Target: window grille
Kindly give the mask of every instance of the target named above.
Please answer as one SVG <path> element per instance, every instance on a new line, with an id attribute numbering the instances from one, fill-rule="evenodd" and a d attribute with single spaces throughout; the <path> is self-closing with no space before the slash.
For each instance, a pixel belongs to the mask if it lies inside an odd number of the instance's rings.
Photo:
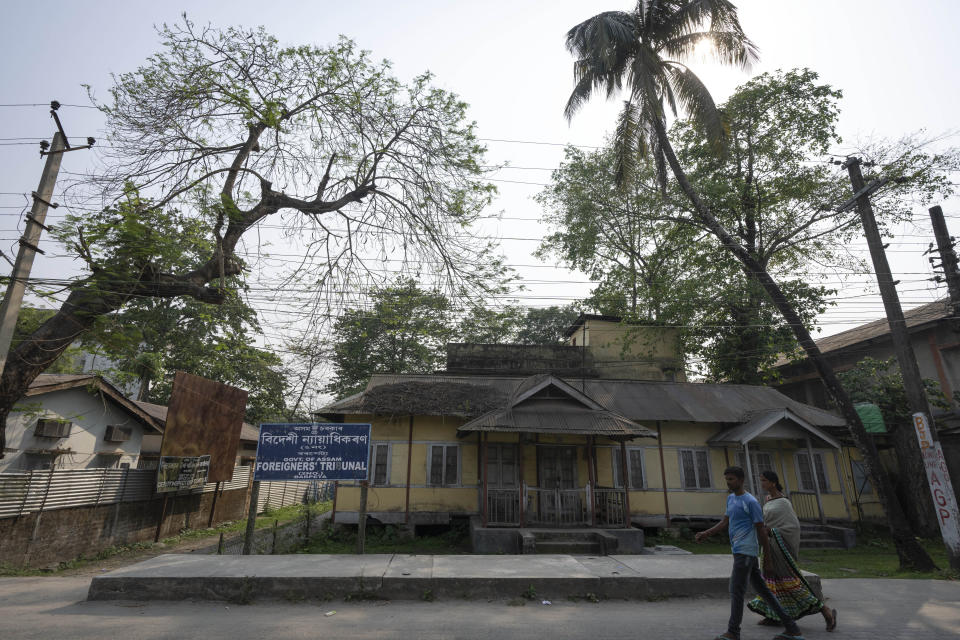
<path id="1" fill-rule="evenodd" d="M 709 451 L 701 449 L 682 449 L 679 451 L 680 463 L 680 467 L 683 487 L 690 489 L 711 488 L 710 474 Z"/>

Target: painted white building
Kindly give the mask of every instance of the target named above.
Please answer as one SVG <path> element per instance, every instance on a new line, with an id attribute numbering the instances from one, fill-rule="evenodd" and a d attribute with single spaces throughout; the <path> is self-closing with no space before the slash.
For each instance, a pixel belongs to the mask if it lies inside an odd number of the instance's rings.
<path id="1" fill-rule="evenodd" d="M 137 468 L 144 436 L 162 434 L 162 423 L 145 411 L 106 380 L 93 374 L 41 374 L 30 386 L 25 396 L 14 408 L 7 420 L 7 440 L 4 456 L 0 461 L 0 472 L 26 471 L 40 469 Z"/>

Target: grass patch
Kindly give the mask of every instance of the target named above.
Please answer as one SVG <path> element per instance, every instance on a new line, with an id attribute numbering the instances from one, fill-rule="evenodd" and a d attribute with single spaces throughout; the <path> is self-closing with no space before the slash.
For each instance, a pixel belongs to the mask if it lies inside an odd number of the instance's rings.
<path id="1" fill-rule="evenodd" d="M 850 549 L 801 549 L 799 563 L 802 569 L 818 574 L 822 578 L 900 578 L 960 580 L 960 574 L 950 569 L 944 545 L 940 540 L 920 540 L 921 544 L 940 569 L 933 572 L 903 571 L 899 567 L 899 561 L 894 544 L 886 533 L 868 529 L 858 534 L 858 544 Z M 695 554 L 718 554 L 727 555 L 731 553 L 729 543 L 715 538 L 699 544 L 690 539 L 664 539 L 652 538 L 650 544 L 671 544 Z"/>
<path id="2" fill-rule="evenodd" d="M 466 524 L 452 524 L 448 530 L 409 538 L 401 536 L 398 528 L 392 525 L 378 526 L 368 525 L 365 546 L 365 553 L 389 553 L 438 555 L 470 553 L 469 533 Z M 313 554 L 352 554 L 357 552 L 357 534 L 355 530 L 343 528 L 326 528 L 312 536 L 310 540 L 298 553 Z"/>
<path id="3" fill-rule="evenodd" d="M 295 504 L 275 509 L 268 509 L 256 518 L 255 529 L 271 528 L 276 520 L 281 526 L 305 518 L 305 509 L 309 509 L 311 519 L 330 510 L 332 505 L 331 500 L 308 505 Z M 216 536 L 222 532 L 226 534 L 242 532 L 246 530 L 247 519 L 243 519 L 224 523 L 215 528 L 190 529 L 181 531 L 178 535 L 163 539 L 164 544 L 174 545 L 184 540 L 198 539 Z"/>
<path id="4" fill-rule="evenodd" d="M 154 542 L 139 542 L 126 545 L 112 546 L 93 554 L 82 554 L 71 560 L 59 562 L 55 567 L 41 569 L 35 568 L 17 567 L 0 563 L 0 577 L 11 577 L 53 575 L 66 570 L 79 569 L 113 557 L 136 554 L 154 548 Z M 279 521 L 281 525 L 304 519 L 306 515 L 305 509 L 309 509 L 310 517 L 315 517 L 329 511 L 332 505 L 331 500 L 310 505 L 296 504 L 268 511 L 258 516 L 255 525 L 256 529 L 272 527 L 275 521 Z M 174 546 L 184 541 L 218 536 L 221 532 L 227 534 L 246 531 L 246 519 L 224 523 L 217 527 L 210 528 L 183 530 L 178 535 L 162 539 L 162 543 L 168 546 Z"/>
<path id="5" fill-rule="evenodd" d="M 872 539 L 849 550 L 835 549 L 801 549 L 799 565 L 804 569 L 818 574 L 823 578 L 903 578 L 960 580 L 958 572 L 950 570 L 944 545 L 941 541 L 922 540 L 921 544 L 930 555 L 934 562 L 940 569 L 933 572 L 905 571 L 900 569 L 898 557 L 892 541 L 877 539 Z"/>

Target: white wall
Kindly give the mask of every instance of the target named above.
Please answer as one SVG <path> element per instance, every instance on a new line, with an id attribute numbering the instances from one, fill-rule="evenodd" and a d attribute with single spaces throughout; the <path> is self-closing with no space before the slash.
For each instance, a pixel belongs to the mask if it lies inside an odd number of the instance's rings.
<path id="1" fill-rule="evenodd" d="M 79 469 L 106 466 L 115 458 L 98 457 L 98 452 L 121 451 L 116 464 L 127 463 L 136 468 L 145 427 L 125 410 L 97 392 L 90 393 L 84 386 L 25 398 L 15 406 L 7 421 L 7 442 L 4 459 L 0 459 L 0 472 L 23 470 L 28 463 L 24 452 L 31 450 L 68 449 L 72 452 L 56 457 L 56 468 Z M 33 435 L 37 420 L 49 418 L 74 422 L 69 437 L 59 438 L 37 437 Z M 131 438 L 124 442 L 107 442 L 104 438 L 108 424 L 132 428 Z"/>

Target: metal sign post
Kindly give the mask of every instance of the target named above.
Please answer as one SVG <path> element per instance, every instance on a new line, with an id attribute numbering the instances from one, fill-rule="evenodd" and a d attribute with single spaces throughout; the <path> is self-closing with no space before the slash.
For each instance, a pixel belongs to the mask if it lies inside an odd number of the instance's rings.
<path id="1" fill-rule="evenodd" d="M 361 484 L 361 502 L 358 514 L 358 552 L 363 553 L 364 544 L 367 483 L 369 478 L 370 442 L 371 425 L 367 423 L 302 423 L 296 424 L 270 423 L 261 425 L 254 468 L 254 483 L 257 488 L 260 481 L 354 480 Z M 255 506 L 251 506 L 248 527 L 255 517 Z"/>
<path id="2" fill-rule="evenodd" d="M 928 481 L 942 536 L 947 549 L 948 558 L 951 568 L 960 570 L 960 518 L 956 498 L 948 472 L 940 443 L 932 439 L 927 416 L 921 413 L 913 413 L 914 425 L 920 446 Z"/>

